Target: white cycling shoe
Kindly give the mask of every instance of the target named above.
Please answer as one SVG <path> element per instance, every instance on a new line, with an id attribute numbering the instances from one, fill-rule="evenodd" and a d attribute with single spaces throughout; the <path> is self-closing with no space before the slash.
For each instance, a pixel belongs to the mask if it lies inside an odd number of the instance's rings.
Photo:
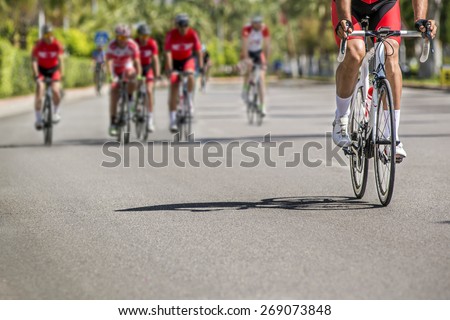
<path id="1" fill-rule="evenodd" d="M 400 142 L 396 147 L 396 159 L 401 161 L 408 156 L 404 148 L 403 143 Z"/>
<path id="2" fill-rule="evenodd" d="M 57 112 L 53 113 L 53 115 L 52 120 L 53 124 L 58 124 L 61 120 L 61 116 L 58 110 Z"/>
<path id="3" fill-rule="evenodd" d="M 337 146 L 342 147 L 347 147 L 351 145 L 351 141 L 348 135 L 348 116 L 345 116 L 335 120 L 333 123 L 333 141 Z"/>

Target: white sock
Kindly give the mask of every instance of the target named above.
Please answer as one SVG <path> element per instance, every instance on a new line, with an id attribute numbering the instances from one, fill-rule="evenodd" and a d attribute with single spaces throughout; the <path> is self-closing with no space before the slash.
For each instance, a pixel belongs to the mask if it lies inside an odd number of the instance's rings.
<path id="1" fill-rule="evenodd" d="M 37 122 L 41 122 L 42 120 L 42 112 L 40 111 L 35 111 L 36 120 Z"/>
<path id="2" fill-rule="evenodd" d="M 194 102 L 193 93 L 188 93 L 188 97 L 191 109 L 195 108 L 194 107 Z"/>
<path id="3" fill-rule="evenodd" d="M 54 108 L 54 113 L 58 113 L 59 109 L 59 105 L 55 105 Z"/>
<path id="4" fill-rule="evenodd" d="M 399 136 L 399 132 L 400 116 L 400 110 L 395 110 L 395 118 L 396 134 L 396 141 L 400 141 Z"/>
<path id="5" fill-rule="evenodd" d="M 148 117 L 148 124 L 153 124 L 153 113 L 151 112 L 149 112 Z"/>
<path id="6" fill-rule="evenodd" d="M 171 111 L 170 114 L 170 120 L 171 124 L 175 123 L 176 119 L 177 113 L 176 111 Z"/>
<path id="7" fill-rule="evenodd" d="M 336 107 L 337 105 L 336 114 L 335 112 L 336 119 L 339 119 L 344 116 L 348 116 L 350 113 L 350 108 L 351 97 L 345 98 L 340 98 L 340 97 L 336 95 Z"/>

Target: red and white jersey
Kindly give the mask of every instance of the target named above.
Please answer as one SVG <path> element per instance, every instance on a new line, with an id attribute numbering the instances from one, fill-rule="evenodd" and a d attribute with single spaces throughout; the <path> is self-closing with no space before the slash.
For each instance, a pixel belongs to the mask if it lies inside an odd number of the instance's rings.
<path id="1" fill-rule="evenodd" d="M 62 45 L 55 39 L 49 44 L 42 40 L 39 40 L 34 47 L 32 52 L 32 56 L 36 58 L 39 66 L 46 69 L 50 69 L 58 66 L 58 60 L 59 56 L 63 54 L 64 51 Z"/>
<path id="2" fill-rule="evenodd" d="M 191 28 L 189 28 L 184 36 L 179 33 L 178 29 L 174 29 L 167 34 L 166 38 L 165 47 L 165 51 L 171 52 L 173 60 L 185 60 L 193 56 L 194 51 L 201 51 L 201 43 L 197 34 L 196 31 Z"/>
<path id="3" fill-rule="evenodd" d="M 264 39 L 265 39 L 269 38 L 270 34 L 269 30 L 267 26 L 263 24 L 261 30 L 258 31 L 252 28 L 252 26 L 250 25 L 245 26 L 242 31 L 242 37 L 244 38 L 248 38 L 248 51 L 253 52 L 261 51 L 263 48 Z"/>
<path id="4" fill-rule="evenodd" d="M 157 56 L 159 53 L 158 46 L 157 42 L 154 39 L 150 38 L 145 42 L 147 43 L 142 44 L 139 39 L 135 39 L 135 42 L 139 45 L 140 53 L 140 57 L 142 66 L 146 66 L 152 63 L 153 57 L 153 56 Z"/>
<path id="5" fill-rule="evenodd" d="M 122 48 L 120 48 L 116 40 L 113 40 L 109 45 L 106 54 L 106 58 L 113 61 L 113 65 L 116 72 L 120 72 L 126 69 L 133 68 L 133 59 L 139 59 L 140 55 L 139 45 L 132 39 L 128 39 L 126 46 Z"/>

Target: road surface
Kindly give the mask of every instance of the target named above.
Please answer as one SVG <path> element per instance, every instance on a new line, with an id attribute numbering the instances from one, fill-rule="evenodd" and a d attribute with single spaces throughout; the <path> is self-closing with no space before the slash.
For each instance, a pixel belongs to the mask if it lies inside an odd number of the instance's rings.
<path id="1" fill-rule="evenodd" d="M 353 195 L 348 166 L 341 165 L 346 156 L 334 157 L 324 133 L 331 131 L 334 100 L 332 84 L 286 83 L 272 85 L 269 91 L 269 116 L 261 127 L 248 126 L 237 84 L 211 85 L 207 93 L 197 96 L 195 132 L 200 145 L 193 154 L 197 160 L 203 158 L 213 144 L 224 151 L 217 168 L 202 163 L 197 167 L 187 163 L 185 169 L 176 165 L 174 150 L 180 150 L 180 158 L 188 159 L 188 149 L 164 144 L 172 139 L 168 129 L 167 92 L 160 90 L 157 95 L 156 125 L 159 130 L 150 137 L 155 143 L 139 155 L 138 145 L 129 150 L 131 155 L 126 157 L 123 147 L 108 146 L 116 157 L 106 154 L 104 145 L 108 140 L 108 102 L 106 97 L 87 96 L 66 101 L 63 106 L 63 120 L 55 129 L 53 147 L 44 147 L 42 134 L 33 129 L 33 112 L 0 118 L 0 299 L 450 299 L 450 94 L 441 91 L 404 89 L 401 137 L 409 156 L 398 168 L 394 196 L 389 208 L 380 207 L 376 193 L 372 162 L 367 193 L 363 200 L 356 200 Z M 237 148 L 228 153 L 225 148 L 251 141 L 258 144 L 251 149 L 260 156 L 257 167 L 243 168 L 241 162 L 249 163 L 252 159 Z M 163 159 L 165 146 L 169 149 L 168 166 L 160 168 L 150 165 L 148 159 Z M 276 145 L 268 156 L 260 143 L 269 132 Z M 301 162 L 290 169 L 287 163 L 294 159 L 295 153 L 301 153 Z M 123 162 L 113 168 L 104 167 L 118 156 Z M 280 150 L 282 141 L 293 143 L 283 154 Z M 139 159 L 143 159 L 144 166 L 139 168 Z"/>

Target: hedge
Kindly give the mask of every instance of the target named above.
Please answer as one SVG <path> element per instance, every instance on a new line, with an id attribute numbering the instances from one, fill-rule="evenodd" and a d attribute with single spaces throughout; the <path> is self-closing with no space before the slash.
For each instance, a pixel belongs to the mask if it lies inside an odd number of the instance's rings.
<path id="1" fill-rule="evenodd" d="M 19 50 L 13 47 L 8 41 L 0 39 L 0 98 L 8 97 L 27 94 L 34 92 L 35 86 L 32 76 L 31 65 L 31 53 Z M 64 59 L 65 67 L 65 75 L 64 87 L 69 88 L 87 86 L 92 84 L 91 60 L 87 58 L 67 57 Z"/>

